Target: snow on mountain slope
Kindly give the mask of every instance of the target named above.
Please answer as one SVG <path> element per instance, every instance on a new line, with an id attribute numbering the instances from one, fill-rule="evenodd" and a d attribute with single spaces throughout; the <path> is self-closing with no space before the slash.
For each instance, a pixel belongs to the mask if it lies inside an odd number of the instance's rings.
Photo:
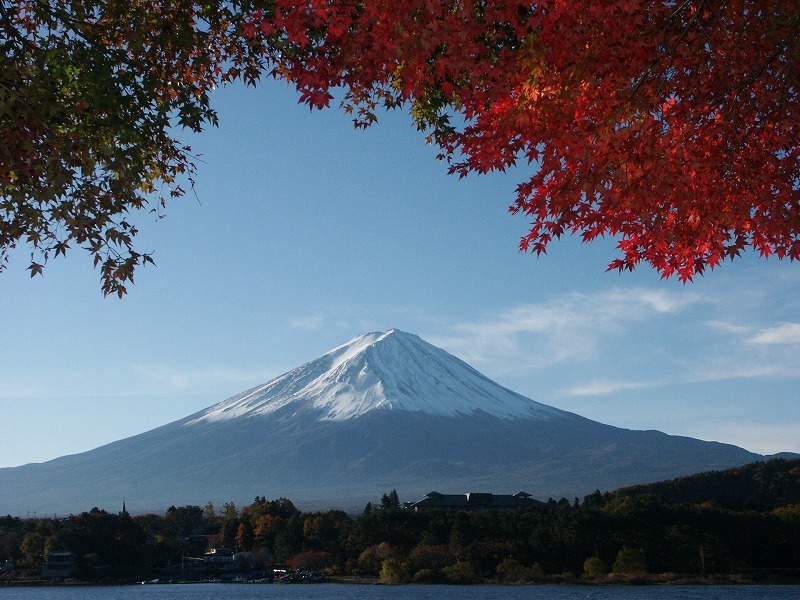
<path id="1" fill-rule="evenodd" d="M 318 358 L 267 383 L 237 395 L 209 408 L 187 421 L 186 425 L 223 421 L 272 413 L 286 407 L 296 413 L 311 411 L 318 420 L 340 421 L 355 418 L 375 409 L 419 412 L 447 416 L 468 415 L 481 411 L 502 419 L 535 419 L 548 420 L 575 417 L 569 413 L 536 402 L 496 384 L 459 359 L 411 334 L 393 329 L 382 333 L 371 333 L 358 336 Z"/>

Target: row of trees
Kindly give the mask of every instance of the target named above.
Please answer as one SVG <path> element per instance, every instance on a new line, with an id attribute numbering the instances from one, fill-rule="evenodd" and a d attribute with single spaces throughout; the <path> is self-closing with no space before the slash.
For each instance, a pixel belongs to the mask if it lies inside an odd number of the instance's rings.
<path id="1" fill-rule="evenodd" d="M 78 554 L 83 578 L 99 573 L 130 577 L 145 577 L 192 554 L 201 556 L 207 548 L 223 546 L 247 554 L 252 564 L 262 567 L 276 561 L 293 567 L 349 576 L 379 576 L 388 582 L 538 581 L 550 576 L 603 578 L 609 573 L 752 573 L 779 569 L 786 573 L 800 573 L 800 504 L 791 504 L 762 511 L 725 509 L 711 503 L 697 504 L 668 502 L 656 495 L 593 494 L 582 500 L 551 502 L 542 507 L 515 510 L 476 512 L 437 510 L 419 512 L 392 506 L 393 493 L 355 517 L 342 511 L 302 512 L 288 499 L 267 500 L 263 496 L 239 510 L 232 502 L 217 510 L 213 505 L 170 507 L 165 514 L 112 514 L 97 509 L 64 519 L 0 518 L 0 557 L 13 560 L 21 567 L 38 567 L 52 550 L 70 550 Z"/>

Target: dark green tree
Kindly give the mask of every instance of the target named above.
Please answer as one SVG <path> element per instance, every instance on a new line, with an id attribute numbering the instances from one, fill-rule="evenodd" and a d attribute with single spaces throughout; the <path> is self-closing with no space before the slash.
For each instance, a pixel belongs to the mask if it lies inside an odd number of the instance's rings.
<path id="1" fill-rule="evenodd" d="M 394 488 L 389 494 L 384 493 L 381 498 L 380 505 L 380 509 L 395 509 L 400 508 L 400 502 L 399 497 L 397 492 Z"/>

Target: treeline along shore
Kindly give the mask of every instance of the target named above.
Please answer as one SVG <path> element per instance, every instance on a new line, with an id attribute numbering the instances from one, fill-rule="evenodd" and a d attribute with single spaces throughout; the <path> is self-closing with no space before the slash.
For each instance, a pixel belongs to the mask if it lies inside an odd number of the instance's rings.
<path id="1" fill-rule="evenodd" d="M 252 504 L 238 508 L 235 504 L 169 507 L 164 514 L 131 515 L 124 507 L 118 513 L 97 509 L 63 518 L 0 518 L 0 584 L 20 584 L 47 581 L 103 582 L 231 580 L 328 580 L 445 583 L 525 583 L 570 582 L 601 583 L 679 581 L 800 582 L 800 459 L 762 462 L 728 470 L 571 499 L 552 500 L 536 507 L 485 510 L 441 509 L 416 510 L 403 505 L 394 489 L 356 515 L 340 511 L 302 512 L 289 499 L 257 497 Z"/>

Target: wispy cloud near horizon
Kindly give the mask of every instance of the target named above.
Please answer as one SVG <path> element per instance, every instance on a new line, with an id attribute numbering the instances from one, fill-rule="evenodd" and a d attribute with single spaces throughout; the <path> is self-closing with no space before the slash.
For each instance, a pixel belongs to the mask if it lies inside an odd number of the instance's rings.
<path id="1" fill-rule="evenodd" d="M 246 369 L 226 367 L 214 367 L 194 369 L 187 369 L 166 365 L 158 365 L 135 363 L 133 366 L 134 370 L 142 375 L 153 383 L 166 386 L 173 390 L 198 390 L 210 387 L 232 386 L 237 390 L 261 384 L 274 378 L 282 372 L 278 369 Z"/>
<path id="2" fill-rule="evenodd" d="M 483 320 L 453 325 L 451 334 L 432 337 L 428 340 L 477 365 L 490 365 L 494 372 L 511 373 L 542 369 L 565 363 L 583 362 L 601 356 L 609 339 L 653 319 L 666 318 L 681 312 L 690 306 L 707 301 L 701 295 L 692 293 L 674 293 L 659 289 L 636 288 L 629 290 L 613 289 L 592 294 L 584 293 L 572 293 L 560 295 L 543 302 L 513 306 Z"/>
<path id="3" fill-rule="evenodd" d="M 322 328 L 325 322 L 323 315 L 319 312 L 315 312 L 303 317 L 299 317 L 291 320 L 290 325 L 294 328 L 309 331 L 318 330 Z"/>
<path id="4" fill-rule="evenodd" d="M 618 392 L 641 389 L 650 389 L 663 386 L 664 382 L 652 381 L 633 381 L 611 380 L 595 380 L 580 384 L 563 389 L 561 393 L 568 396 L 581 397 L 589 397 L 610 395 Z"/>
<path id="5" fill-rule="evenodd" d="M 556 295 L 537 303 L 520 304 L 503 309 L 480 320 L 453 324 L 445 333 L 427 338 L 493 377 L 537 377 L 540 384 L 536 389 L 553 397 L 600 397 L 637 389 L 645 390 L 674 384 L 685 385 L 700 383 L 749 379 L 791 379 L 800 377 L 800 354 L 787 351 L 787 346 L 800 344 L 800 323 L 789 321 L 755 323 L 746 321 L 743 315 L 752 314 L 764 298 L 733 296 L 729 294 L 641 287 L 630 289 L 612 289 L 589 293 L 569 293 Z"/>

